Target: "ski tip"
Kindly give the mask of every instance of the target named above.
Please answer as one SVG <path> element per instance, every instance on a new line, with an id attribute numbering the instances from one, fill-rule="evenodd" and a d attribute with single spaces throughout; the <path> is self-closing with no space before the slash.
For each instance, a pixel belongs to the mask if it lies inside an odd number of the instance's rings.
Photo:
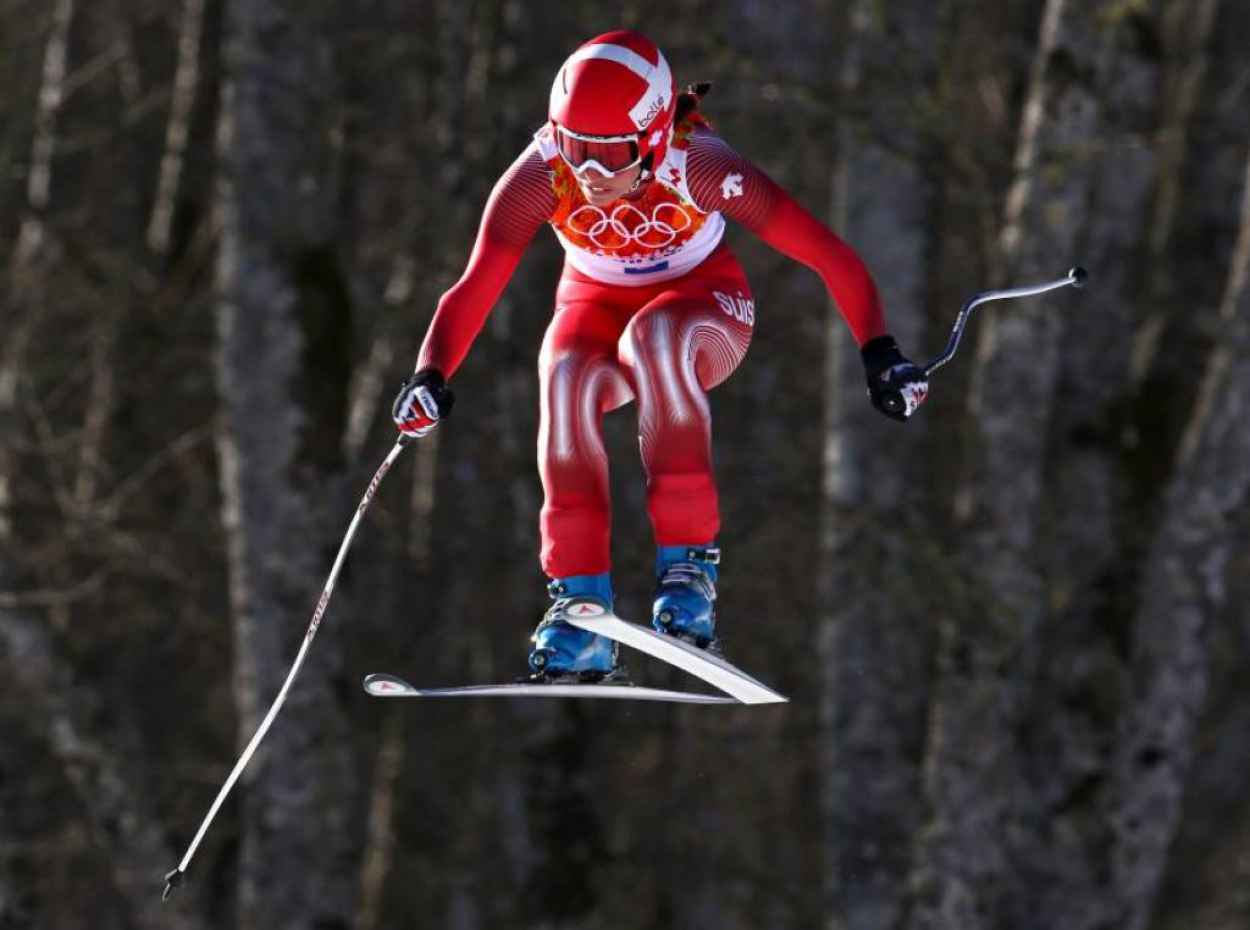
<path id="1" fill-rule="evenodd" d="M 370 695 L 376 697 L 393 697 L 411 693 L 417 690 L 411 685 L 397 676 L 380 673 L 374 673 L 366 676 L 363 683 L 364 690 Z"/>
<path id="2" fill-rule="evenodd" d="M 165 874 L 165 887 L 162 896 L 162 902 L 167 901 L 176 887 L 180 884 L 185 874 L 181 868 L 176 868 Z"/>
<path id="3" fill-rule="evenodd" d="M 767 694 L 756 695 L 749 698 L 739 698 L 740 702 L 747 705 L 755 705 L 786 704 L 790 703 L 790 699 L 784 695 L 774 692 L 769 689 Z"/>

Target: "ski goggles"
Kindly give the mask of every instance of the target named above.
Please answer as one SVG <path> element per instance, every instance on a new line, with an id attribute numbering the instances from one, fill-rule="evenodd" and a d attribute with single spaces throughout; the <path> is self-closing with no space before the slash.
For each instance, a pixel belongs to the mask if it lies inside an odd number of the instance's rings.
<path id="1" fill-rule="evenodd" d="M 614 175 L 633 167 L 641 162 L 637 139 L 635 135 L 612 136 L 594 136 L 578 134 L 557 125 L 554 130 L 559 155 L 576 174 L 581 175 L 591 167 L 603 175 Z"/>

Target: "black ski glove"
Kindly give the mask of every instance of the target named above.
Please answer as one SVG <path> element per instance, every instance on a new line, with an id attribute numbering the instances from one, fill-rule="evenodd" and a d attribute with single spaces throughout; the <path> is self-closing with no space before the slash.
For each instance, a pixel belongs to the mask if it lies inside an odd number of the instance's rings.
<path id="1" fill-rule="evenodd" d="M 403 383 L 393 405 L 392 416 L 397 428 L 405 437 L 422 437 L 435 427 L 439 421 L 449 415 L 454 404 L 454 394 L 447 386 L 443 376 L 437 369 L 425 368 L 409 376 Z"/>
<path id="2" fill-rule="evenodd" d="M 874 407 L 890 418 L 904 422 L 916 411 L 928 395 L 928 380 L 924 371 L 903 356 L 894 338 L 887 334 L 872 339 L 860 349 L 866 373 L 869 396 Z"/>

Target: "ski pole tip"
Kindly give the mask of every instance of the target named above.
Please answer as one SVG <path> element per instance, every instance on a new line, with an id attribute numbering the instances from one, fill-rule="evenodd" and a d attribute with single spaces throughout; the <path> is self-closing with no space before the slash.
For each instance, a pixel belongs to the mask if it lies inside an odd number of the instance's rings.
<path id="1" fill-rule="evenodd" d="M 1069 270 L 1069 276 L 1072 286 L 1078 289 L 1084 288 L 1088 280 L 1088 272 L 1082 266 L 1076 266 Z"/>
<path id="2" fill-rule="evenodd" d="M 185 874 L 181 868 L 175 868 L 165 875 L 166 884 L 162 896 L 162 902 L 167 901 L 172 893 L 173 889 L 180 884 Z"/>

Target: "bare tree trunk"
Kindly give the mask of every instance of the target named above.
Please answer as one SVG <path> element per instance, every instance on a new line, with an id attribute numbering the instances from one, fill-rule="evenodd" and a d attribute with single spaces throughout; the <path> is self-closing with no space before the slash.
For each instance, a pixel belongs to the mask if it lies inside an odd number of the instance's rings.
<path id="1" fill-rule="evenodd" d="M 1036 664 L 1036 638 L 1045 614 L 1044 581 L 1036 555 L 1045 513 L 1043 505 L 1047 428 L 1053 407 L 1065 313 L 1056 301 L 1030 300 L 988 313 L 977 322 L 981 335 L 972 391 L 970 465 L 956 503 L 963 525 L 963 572 L 983 593 L 959 605 L 960 616 L 944 618 L 928 775 L 934 821 L 920 847 L 918 878 L 921 895 L 912 924 L 916 928 L 958 927 L 962 930 L 1037 926 L 1035 908 L 1040 894 L 1017 864 L 1040 854 L 1035 792 L 1022 763 L 1018 728 L 1029 703 Z M 1070 263 L 1077 232 L 1082 228 L 1093 168 L 1085 143 L 1099 126 L 1098 102 L 1120 21 L 1104 20 L 1100 7 L 1066 0 L 1047 0 L 1023 117 L 1001 243 L 1006 277 L 1026 281 L 1049 278 Z"/>
<path id="2" fill-rule="evenodd" d="M 385 330 L 376 337 L 364 362 L 353 376 L 353 384 L 350 396 L 348 427 L 343 438 L 343 451 L 345 459 L 351 464 L 358 461 L 381 404 L 390 399 L 386 396 L 388 388 L 395 387 L 394 379 L 387 377 L 393 374 L 395 334 Z M 398 313 L 406 301 L 391 301 L 388 296 L 387 303 L 392 304 Z M 404 260 L 397 261 L 397 267 L 403 264 Z"/>
<path id="3" fill-rule="evenodd" d="M 821 665 L 825 671 L 823 706 L 828 927 L 869 930 L 899 927 L 905 913 L 912 837 L 921 824 L 921 778 L 931 645 L 919 541 L 924 538 L 923 457 L 914 451 L 925 438 L 922 418 L 909 425 L 905 443 L 898 442 L 897 426 L 881 417 L 866 401 L 862 367 L 854 341 L 836 313 L 829 323 L 820 585 L 819 601 L 822 606 Z M 934 189 L 924 172 L 931 146 L 920 115 L 907 106 L 932 90 L 937 15 L 931 4 L 913 3 L 888 11 L 869 0 L 860 0 L 851 9 L 851 33 L 843 64 L 842 91 L 847 102 L 863 99 L 865 87 L 901 56 L 915 68 L 894 87 L 909 89 L 907 99 L 874 98 L 873 108 L 842 125 L 834 189 L 833 226 L 861 252 L 879 284 L 892 333 L 915 354 L 925 342 L 922 313 L 927 297 Z"/>
<path id="4" fill-rule="evenodd" d="M 78 515 L 85 515 L 94 505 L 104 463 L 104 447 L 106 443 L 108 422 L 113 408 L 115 393 L 113 349 L 119 322 L 114 314 L 108 313 L 96 323 L 92 338 L 89 363 L 91 371 L 82 433 L 79 445 L 78 466 L 73 490 L 75 507 Z"/>
<path id="5" fill-rule="evenodd" d="M 52 181 L 52 160 L 57 141 L 56 122 L 62 104 L 67 62 L 69 29 L 74 15 L 74 0 L 57 0 L 52 9 L 34 121 L 34 131 L 26 194 L 26 212 L 20 225 L 15 252 L 11 260 L 9 289 L 10 321 L 0 356 L 0 542 L 8 539 L 11 533 L 12 484 L 14 467 L 12 442 L 17 433 L 18 397 L 19 382 L 33 318 L 42 304 L 41 289 L 46 268 L 55 255 L 48 241 L 44 214 L 49 207 Z"/>
<path id="6" fill-rule="evenodd" d="M 1244 427 L 1250 412 L 1250 188 L 1250 164 L 1248 160 L 1238 236 L 1218 317 L 1223 335 L 1208 364 L 1194 414 L 1183 440 L 1160 531 L 1152 546 L 1142 576 L 1139 611 L 1133 629 L 1131 710 L 1115 761 L 1113 821 L 1116 835 L 1114 875 L 1126 929 L 1135 930 L 1148 926 L 1179 819 L 1186 780 L 1196 749 L 1193 741 L 1196 722 L 1204 706 L 1210 667 L 1209 632 L 1225 600 L 1226 569 L 1231 555 L 1236 519 L 1250 491 L 1250 432 Z"/>
<path id="7" fill-rule="evenodd" d="M 178 62 L 175 74 L 164 153 L 162 158 L 154 206 L 147 229 L 148 247 L 158 255 L 165 255 L 169 249 L 173 219 L 178 197 L 200 69 L 199 54 L 205 11 L 205 0 L 185 0 L 178 43 Z"/>
<path id="8" fill-rule="evenodd" d="M 1181 203 L 1183 174 L 1193 123 L 1209 61 L 1208 47 L 1221 0 L 1169 0 L 1165 21 L 1159 30 L 1169 59 L 1180 64 L 1168 72 L 1168 80 L 1164 90 L 1163 116 L 1155 147 L 1158 177 L 1151 216 L 1147 226 L 1146 254 L 1143 299 L 1148 308 L 1135 335 L 1134 374 L 1138 379 L 1145 377 L 1155 359 L 1169 316 L 1168 311 L 1175 296 L 1168 271 L 1174 264 L 1168 260 Z"/>
<path id="9" fill-rule="evenodd" d="M 336 154 L 330 141 L 337 103 L 330 44 L 335 29 L 326 4 L 235 0 L 227 3 L 227 76 L 220 141 L 223 238 L 218 268 L 219 387 L 224 407 L 218 437 L 235 647 L 235 693 L 243 742 L 249 738 L 286 674 L 347 517 L 334 507 L 346 416 L 350 308 L 334 245 L 334 211 L 337 205 Z M 243 928 L 348 927 L 352 917 L 361 842 L 357 813 L 361 797 L 343 696 L 354 691 L 340 684 L 343 633 L 330 629 L 317 640 L 279 719 L 245 775 L 238 925 Z"/>
<path id="10" fill-rule="evenodd" d="M 43 302 L 44 277 L 56 253 L 47 235 L 45 216 L 51 201 L 53 158 L 57 142 L 57 119 L 62 105 L 67 64 L 69 32 L 74 13 L 74 0 L 60 0 L 52 6 L 35 111 L 34 129 L 25 194 L 25 208 L 8 272 L 3 343 L 0 347 L 0 546 L 13 543 L 16 466 L 15 441 L 20 434 L 19 393 L 31 334 Z M 48 633 L 29 618 L 0 609 L 0 650 L 10 677 L 36 677 L 48 668 L 47 652 L 41 649 Z M 0 925 L 33 926 L 10 869 L 19 840 L 9 832 L 7 822 L 0 832 L 0 904 Z M 37 681 L 31 693 L 37 696 L 52 694 L 52 701 L 65 697 Z M 0 584 L 11 584 L 9 572 L 0 567 Z M 75 731 L 62 727 L 60 745 Z M 88 808 L 93 814 L 102 813 L 100 803 Z M 85 771 L 67 766 L 67 776 Z M 36 653 L 35 662 L 23 653 Z M 20 684 L 30 687 L 29 679 Z"/>
<path id="11" fill-rule="evenodd" d="M 1124 259 L 1137 253 L 1144 235 L 1155 235 L 1149 200 L 1159 161 L 1151 144 L 1156 132 L 1162 71 L 1156 49 L 1126 42 L 1113 56 L 1102 98 L 1106 115 L 1103 133 L 1089 144 L 1087 155 L 1097 176 L 1091 187 L 1086 233 L 1082 236 L 1080 260 L 1093 269 L 1094 284 L 1081 299 L 1081 325 L 1065 332 L 1051 431 L 1055 462 L 1052 494 L 1057 501 L 1081 501 L 1083 506 L 1062 508 L 1051 531 L 1056 547 L 1047 560 L 1053 601 L 1061 608 L 1072 603 L 1081 589 L 1091 587 L 1116 557 L 1114 524 L 1125 496 L 1117 470 L 1125 431 L 1124 414 L 1130 391 L 1131 333 L 1138 316 L 1136 296 L 1140 266 Z M 1158 2 L 1140 4 L 1136 13 L 1143 30 L 1162 28 Z M 1059 271 L 1063 259 L 1057 255 L 1053 263 Z"/>
<path id="12" fill-rule="evenodd" d="M 1243 606 L 1250 602 L 1250 514 L 1243 506 L 1236 535 L 1231 541 L 1232 558 L 1225 572 L 1227 588 L 1222 607 L 1204 627 L 1210 662 L 1207 699 L 1192 742 L 1196 753 L 1186 777 L 1180 819 L 1167 852 L 1167 866 L 1157 885 L 1156 902 L 1147 926 L 1154 930 L 1242 930 L 1250 921 L 1250 799 L 1243 788 L 1250 777 L 1250 695 L 1244 685 L 1246 667 L 1250 662 L 1250 615 Z"/>
<path id="13" fill-rule="evenodd" d="M 1035 674 L 1018 744 L 1021 770 L 1035 792 L 1041 844 L 1029 846 L 1028 867 L 1033 883 L 1032 912 L 1035 925 L 1074 928 L 1104 927 L 1114 909 L 1107 900 L 1103 876 L 1109 867 L 1110 827 L 1103 816 L 1117 726 L 1124 709 L 1116 698 L 1128 676 L 1120 632 L 1131 616 L 1129 575 L 1139 552 L 1125 515 L 1135 503 L 1132 482 L 1125 480 L 1126 437 L 1130 435 L 1132 331 L 1139 316 L 1136 296 L 1142 267 L 1126 257 L 1139 255 L 1146 229 L 1156 164 L 1153 142 L 1157 126 L 1162 66 L 1154 42 L 1141 39 L 1161 28 L 1160 3 L 1142 3 L 1132 12 L 1137 24 L 1113 47 L 1098 96 L 1104 117 L 1086 147 L 1096 178 L 1091 185 L 1079 259 L 1093 271 L 1094 283 L 1074 307 L 1053 307 L 1049 312 L 1074 315 L 1063 337 L 1046 454 L 1046 486 L 1034 561 L 1044 578 L 1048 618 L 1037 631 Z"/>
<path id="14" fill-rule="evenodd" d="M 404 754 L 404 736 L 400 709 L 395 708 L 388 714 L 382 728 L 381 744 L 378 750 L 369 807 L 367 837 L 362 861 L 360 902 L 354 925 L 355 930 L 374 930 L 380 925 L 383 892 L 392 864 L 396 842 L 393 822 L 397 782 L 402 771 Z"/>
<path id="15" fill-rule="evenodd" d="M 22 369 L 32 321 L 25 314 L 15 315 L 14 324 L 0 352 L 0 542 L 7 542 L 12 538 L 13 525 L 11 512 L 14 504 L 13 483 L 15 464 L 12 444 L 18 433 L 18 393 Z M 22 273 L 29 274 L 29 268 Z"/>
<path id="16" fill-rule="evenodd" d="M 1250 924 L 1250 901 L 1245 893 L 1250 875 L 1250 801 L 1243 787 L 1250 779 L 1250 695 L 1245 687 L 1245 670 L 1250 662 L 1250 588 L 1246 587 L 1250 574 L 1250 508 L 1241 507 L 1236 537 L 1229 542 L 1233 556 L 1225 572 L 1228 590 L 1223 595 L 1224 607 L 1205 621 L 1202 633 L 1210 665 L 1204 676 L 1207 695 L 1192 739 L 1195 755 L 1186 776 L 1177 827 L 1167 848 L 1165 871 L 1158 881 L 1155 906 L 1148 924 L 1153 930 L 1236 930 Z M 1244 158 L 1233 167 L 1229 154 L 1243 155 L 1250 140 L 1244 116 L 1234 104 L 1246 77 L 1245 66 L 1235 53 L 1235 37 L 1245 29 L 1250 10 L 1240 4 L 1223 4 L 1208 45 L 1193 52 L 1211 62 L 1198 97 L 1203 102 L 1187 161 L 1203 168 L 1186 173 L 1189 183 L 1181 197 L 1187 223 L 1169 243 L 1166 256 L 1184 282 L 1173 291 L 1179 299 L 1170 303 L 1172 319 L 1191 319 L 1190 328 L 1200 331 L 1203 347 L 1212 336 L 1218 346 L 1228 338 L 1228 294 L 1238 288 L 1224 275 L 1211 275 L 1212 252 L 1191 247 L 1207 223 L 1216 223 L 1232 257 L 1245 239 L 1223 234 L 1237 223 L 1230 190 L 1244 183 Z M 1157 355 L 1156 371 L 1165 367 L 1180 374 L 1193 367 L 1194 353 L 1183 353 L 1180 365 L 1171 344 Z M 1200 391 L 1177 416 L 1178 421 L 1200 407 L 1208 411 L 1223 389 Z M 1185 438 L 1186 460 L 1197 455 L 1197 433 L 1191 429 Z M 1166 391 L 1153 371 L 1148 384 L 1157 398 Z M 1219 278 L 1213 288 L 1202 286 L 1206 275 Z M 1175 324 L 1164 339 L 1176 339 Z"/>
<path id="17" fill-rule="evenodd" d="M 50 33 L 46 44 L 42 78 L 35 120 L 35 130 L 27 188 L 28 205 L 33 214 L 23 225 L 19 243 L 19 256 L 30 255 L 42 239 L 43 225 L 38 215 L 49 206 L 52 177 L 52 159 L 57 143 L 56 122 L 63 100 L 67 62 L 69 29 L 74 15 L 74 0 L 58 0 L 52 9 Z"/>

